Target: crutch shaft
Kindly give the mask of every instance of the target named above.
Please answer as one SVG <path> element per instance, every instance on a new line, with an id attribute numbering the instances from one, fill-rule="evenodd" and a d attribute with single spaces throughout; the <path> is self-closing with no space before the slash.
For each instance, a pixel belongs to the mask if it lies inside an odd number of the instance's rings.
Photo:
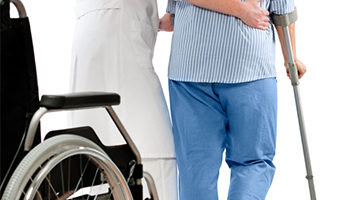
<path id="1" fill-rule="evenodd" d="M 298 85 L 293 86 L 293 87 L 295 99 L 297 111 L 298 116 L 299 126 L 303 148 L 304 158 L 306 169 L 307 174 L 306 178 L 308 181 L 311 200 L 316 200 L 316 196 L 314 184 L 312 169 L 308 145 L 305 128 L 301 102 L 300 100 L 300 96 L 298 88 Z"/>
<path id="2" fill-rule="evenodd" d="M 306 178 L 307 178 L 309 185 L 310 194 L 311 200 L 316 200 L 314 185 L 313 181 L 313 177 L 311 164 L 309 151 L 306 133 L 303 115 L 300 97 L 298 86 L 299 86 L 298 72 L 294 59 L 292 47 L 289 32 L 288 25 L 287 27 L 283 27 L 283 31 L 285 42 L 287 52 L 290 78 L 291 78 L 291 82 L 293 86 L 295 100 L 298 118 L 299 124 L 300 133 L 301 137 L 305 163 L 307 174 Z"/>

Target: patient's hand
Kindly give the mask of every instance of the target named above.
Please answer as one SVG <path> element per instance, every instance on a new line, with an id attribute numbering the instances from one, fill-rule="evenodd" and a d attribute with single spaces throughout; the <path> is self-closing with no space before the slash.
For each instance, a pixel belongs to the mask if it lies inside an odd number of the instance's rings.
<path id="1" fill-rule="evenodd" d="M 262 0 L 248 0 L 244 2 L 242 2 L 241 8 L 237 17 L 241 19 L 244 23 L 251 27 L 263 30 L 266 30 L 270 24 L 269 22 L 270 20 L 268 11 L 261 8 L 258 3 L 259 2 L 264 1 Z"/>

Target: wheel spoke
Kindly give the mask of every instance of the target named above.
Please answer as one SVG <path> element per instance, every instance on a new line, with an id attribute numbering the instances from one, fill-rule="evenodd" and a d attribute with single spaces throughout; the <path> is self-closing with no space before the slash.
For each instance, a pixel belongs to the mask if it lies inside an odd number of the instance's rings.
<path id="1" fill-rule="evenodd" d="M 82 161 L 82 156 L 80 155 L 79 159 L 80 157 L 80 173 L 82 174 L 83 171 L 82 166 L 83 166 Z M 81 187 L 83 187 L 84 183 L 83 185 L 83 180 L 81 180 Z M 87 166 L 86 164 L 85 168 Z M 87 163 L 88 163 L 88 162 L 87 161 Z"/>
<path id="2" fill-rule="evenodd" d="M 94 196 L 96 197 L 93 199 L 96 200 L 101 189 L 105 182 L 106 181 L 102 181 L 99 188 L 98 194 Z M 109 200 L 110 195 L 108 198 Z"/>
<path id="3" fill-rule="evenodd" d="M 111 189 L 108 197 L 108 200 L 110 200 L 111 199 L 112 191 Z"/>
<path id="4" fill-rule="evenodd" d="M 82 183 L 82 180 L 86 170 L 89 162 L 90 160 L 90 158 L 89 158 L 85 166 L 83 171 L 81 173 L 80 178 L 78 182 L 74 191 L 75 193 L 77 191 L 80 183 Z M 82 160 L 81 163 L 82 165 Z"/>
<path id="5" fill-rule="evenodd" d="M 61 195 L 60 195 L 59 199 L 56 200 L 65 200 L 73 194 L 74 192 L 72 189 L 71 191 L 67 191 L 69 192 L 64 193 Z"/>
<path id="6" fill-rule="evenodd" d="M 51 190 L 55 195 L 58 200 L 59 196 L 58 198 L 57 193 L 52 185 L 52 184 L 50 180 L 51 179 L 46 176 L 45 178 L 47 182 L 49 185 L 48 193 L 49 197 L 50 200 L 51 198 L 50 199 L 51 195 L 51 191 L 50 193 Z M 50 177 L 50 174 L 49 175 Z"/>
<path id="7" fill-rule="evenodd" d="M 70 174 L 71 170 L 70 172 L 71 167 L 70 169 L 71 165 L 71 159 L 69 156 L 68 161 L 68 175 L 67 180 L 68 178 L 68 184 L 67 182 L 68 186 L 67 189 L 70 190 L 70 176 L 71 172 Z"/>
<path id="8" fill-rule="evenodd" d="M 63 165 L 62 161 L 60 164 L 61 176 L 61 182 L 62 186 L 63 194 L 65 194 L 64 179 Z"/>
<path id="9" fill-rule="evenodd" d="M 92 182 L 91 187 L 94 186 L 95 181 L 98 173 L 99 172 L 99 168 L 97 168 Z M 90 196 L 90 194 L 87 199 L 88 200 L 89 200 Z M 97 196 L 97 195 L 96 194 L 96 196 Z"/>
<path id="10" fill-rule="evenodd" d="M 35 200 L 43 200 L 43 199 L 39 191 L 37 191 L 35 196 Z"/>

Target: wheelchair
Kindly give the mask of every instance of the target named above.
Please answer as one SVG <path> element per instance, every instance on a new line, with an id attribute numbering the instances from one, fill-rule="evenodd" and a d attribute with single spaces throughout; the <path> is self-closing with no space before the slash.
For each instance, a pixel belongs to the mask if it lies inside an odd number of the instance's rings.
<path id="1" fill-rule="evenodd" d="M 111 106 L 120 104 L 120 96 L 114 93 L 96 92 L 86 92 L 82 93 L 73 93 L 65 95 L 43 95 L 39 105 L 40 107 L 34 115 L 29 125 L 27 135 L 24 146 L 25 151 L 29 151 L 16 169 L 7 185 L 1 200 L 34 199 L 92 199 L 105 200 L 109 199 L 128 200 L 142 200 L 142 184 L 141 179 L 145 178 L 151 198 L 146 198 L 149 200 L 158 200 L 155 184 L 150 174 L 142 170 L 141 156 L 133 142 Z M 49 132 L 45 137 L 44 141 L 31 150 L 32 143 L 41 117 L 46 113 L 67 110 L 98 108 L 96 107 L 105 108 L 126 142 L 124 145 L 112 146 L 107 147 L 103 145 L 91 127 L 79 127 L 62 130 L 57 130 Z"/>
<path id="2" fill-rule="evenodd" d="M 18 132 L 5 129 L 7 138 L 11 140 L 17 133 L 21 134 L 22 125 L 25 129 L 24 155 L 18 156 L 12 160 L 21 160 L 14 172 L 10 171 L 11 178 L 7 181 L 1 180 L 1 193 L 3 184 L 7 186 L 2 194 L 1 200 L 16 200 L 21 199 L 32 200 L 71 199 L 92 199 L 103 200 L 107 199 L 124 200 L 143 200 L 142 178 L 144 178 L 148 187 L 150 196 L 149 200 L 159 200 L 155 184 L 150 174 L 143 171 L 140 153 L 125 129 L 112 107 L 120 103 L 120 97 L 117 93 L 95 92 L 84 92 L 64 95 L 43 95 L 40 102 L 35 100 L 34 105 L 30 105 L 31 109 L 24 112 L 25 118 L 30 120 L 29 126 L 23 124 L 14 124 L 12 120 L 6 121 L 7 127 L 16 126 L 21 127 Z M 94 131 L 91 127 L 78 127 L 61 130 L 55 130 L 48 133 L 41 144 L 38 140 L 40 133 L 39 123 L 42 116 L 47 113 L 66 110 L 87 109 L 92 108 L 105 108 L 127 144 L 115 146 L 104 146 Z M 0 0 L 2 20 L 1 33 L 7 36 L 18 43 L 32 43 L 30 33 L 29 22 L 23 5 L 20 0 Z M 20 97 L 5 98 L 9 104 L 19 99 L 37 99 L 37 92 L 35 66 L 34 59 L 30 59 L 30 63 L 24 63 L 25 68 L 30 66 L 30 73 L 24 72 L 31 78 L 29 83 L 24 82 L 16 88 L 5 88 L 19 82 L 11 76 L 9 81 L 2 85 L 1 95 L 10 96 L 6 91 L 15 91 L 21 94 L 30 93 L 30 97 Z M 16 51 L 11 49 L 2 60 L 2 69 L 6 69 L 5 64 L 10 65 L 10 69 L 17 69 L 16 73 L 20 72 L 10 61 L 26 60 L 16 55 L 12 58 L 9 54 Z M 22 42 L 17 38 L 13 39 L 15 31 L 19 31 L 22 37 L 23 30 L 16 27 L 24 27 L 31 41 Z M 15 25 L 9 18 L 9 2 L 16 6 L 20 19 L 14 19 Z M 1 45 L 4 49 L 15 46 L 4 40 Z M 26 87 L 34 84 L 33 90 L 23 91 L 17 88 Z M 4 105 L 8 107 L 30 107 L 25 105 Z M 27 57 L 34 57 L 33 51 L 28 53 Z M 2 73 L 2 83 L 5 82 L 5 73 Z M 26 49 L 34 50 L 30 44 Z M 22 149 L 22 141 L 18 149 Z M 7 112 L 12 116 L 13 111 Z M 20 121 L 17 117 L 14 121 Z M 25 49 L 20 46 L 19 50 Z M 19 80 L 28 79 L 24 77 Z"/>

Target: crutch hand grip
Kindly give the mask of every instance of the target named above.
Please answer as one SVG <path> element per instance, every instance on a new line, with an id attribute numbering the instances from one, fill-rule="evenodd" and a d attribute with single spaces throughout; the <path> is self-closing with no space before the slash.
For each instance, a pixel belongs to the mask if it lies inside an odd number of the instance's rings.
<path id="1" fill-rule="evenodd" d="M 289 70 L 289 75 L 291 79 L 291 82 L 293 86 L 296 85 L 300 84 L 299 83 L 299 79 L 298 77 L 299 75 L 298 70 L 295 62 L 293 60 L 293 62 L 288 64 Z"/>

